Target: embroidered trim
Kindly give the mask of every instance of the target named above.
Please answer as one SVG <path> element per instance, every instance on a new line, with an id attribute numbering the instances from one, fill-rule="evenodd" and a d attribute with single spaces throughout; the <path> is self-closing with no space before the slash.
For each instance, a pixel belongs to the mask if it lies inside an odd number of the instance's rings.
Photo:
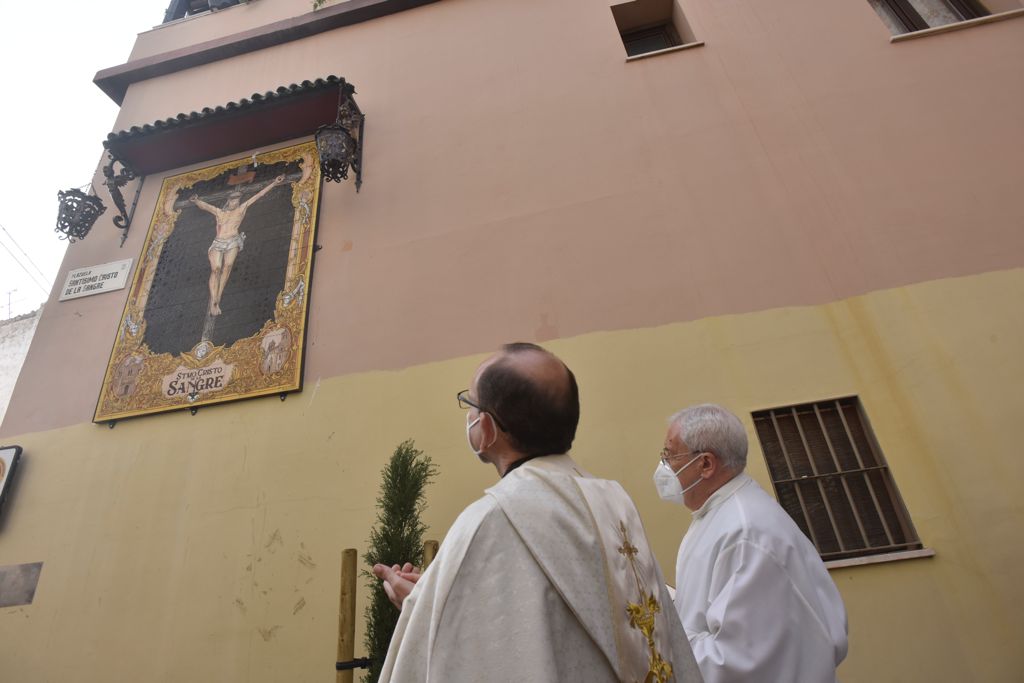
<path id="1" fill-rule="evenodd" d="M 661 610 L 661 606 L 653 594 L 646 591 L 637 568 L 635 557 L 639 551 L 630 541 L 628 531 L 624 522 L 620 520 L 619 530 L 624 544 L 618 548 L 618 552 L 627 558 L 633 573 L 640 599 L 638 603 L 627 602 L 626 608 L 631 628 L 639 630 L 647 640 L 649 655 L 649 669 L 643 683 L 667 683 L 671 680 L 673 672 L 671 664 L 665 660 L 657 649 L 654 638 L 656 616 Z"/>

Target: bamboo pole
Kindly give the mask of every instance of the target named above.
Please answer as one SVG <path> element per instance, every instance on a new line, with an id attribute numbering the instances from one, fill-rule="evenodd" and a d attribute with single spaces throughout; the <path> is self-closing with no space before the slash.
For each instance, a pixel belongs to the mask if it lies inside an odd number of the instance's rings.
<path id="1" fill-rule="evenodd" d="M 337 650 L 337 661 L 351 661 L 354 657 L 355 619 L 356 603 L 357 563 L 357 551 L 353 549 L 346 549 L 342 551 L 340 600 L 339 609 L 339 628 Z M 353 670 L 336 671 L 336 683 L 353 683 Z"/>
<path id="2" fill-rule="evenodd" d="M 423 568 L 424 572 L 429 566 L 438 552 L 439 544 L 437 540 L 424 540 Z"/>

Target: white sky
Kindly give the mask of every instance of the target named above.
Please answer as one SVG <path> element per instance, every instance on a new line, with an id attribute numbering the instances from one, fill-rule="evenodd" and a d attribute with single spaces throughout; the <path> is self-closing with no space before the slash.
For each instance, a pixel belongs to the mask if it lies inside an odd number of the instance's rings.
<path id="1" fill-rule="evenodd" d="M 102 143 L 114 124 L 118 107 L 91 81 L 98 70 L 125 63 L 138 33 L 160 24 L 169 0 L 134 0 L 109 4 L 64 0 L 29 3 L 0 2 L 4 16 L 0 24 L 0 125 L 4 146 L 0 168 L 0 290 L 0 319 L 8 318 L 8 292 L 11 300 L 10 314 L 17 315 L 34 310 L 47 299 L 68 242 L 59 240 L 56 231 L 57 192 L 88 183 L 103 153 Z M 117 211 L 103 186 L 95 188 L 107 207 L 105 218 Z M 93 228 L 115 230 L 108 222 Z M 32 277 L 14 260 L 8 250 L 20 260 Z"/>

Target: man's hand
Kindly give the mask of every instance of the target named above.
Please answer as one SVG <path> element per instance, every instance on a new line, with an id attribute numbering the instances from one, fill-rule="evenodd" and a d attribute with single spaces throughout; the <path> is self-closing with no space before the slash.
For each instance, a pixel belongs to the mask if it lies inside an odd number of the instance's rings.
<path id="1" fill-rule="evenodd" d="M 396 564 L 391 567 L 381 564 L 376 564 L 373 568 L 374 575 L 382 581 L 383 588 L 390 601 L 400 610 L 405 599 L 413 589 L 421 576 L 421 572 L 409 562 L 401 566 Z"/>

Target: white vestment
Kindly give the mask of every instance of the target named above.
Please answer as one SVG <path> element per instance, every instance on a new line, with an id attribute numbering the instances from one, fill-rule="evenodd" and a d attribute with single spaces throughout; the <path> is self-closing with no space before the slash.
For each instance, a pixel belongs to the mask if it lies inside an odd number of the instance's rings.
<path id="1" fill-rule="evenodd" d="M 700 676 L 631 499 L 617 482 L 593 478 L 579 470 L 567 455 L 538 457 L 516 468 L 459 516 L 449 531 L 435 559 L 405 601 L 382 672 L 381 683 L 443 682 L 646 681 L 700 681 Z"/>
<path id="2" fill-rule="evenodd" d="M 779 504 L 746 474 L 741 473 L 715 492 L 696 513 L 680 547 L 677 560 L 675 604 L 705 681 L 712 683 L 732 681 L 820 683 L 836 681 L 836 668 L 847 654 L 847 620 L 843 602 L 815 548 Z"/>

